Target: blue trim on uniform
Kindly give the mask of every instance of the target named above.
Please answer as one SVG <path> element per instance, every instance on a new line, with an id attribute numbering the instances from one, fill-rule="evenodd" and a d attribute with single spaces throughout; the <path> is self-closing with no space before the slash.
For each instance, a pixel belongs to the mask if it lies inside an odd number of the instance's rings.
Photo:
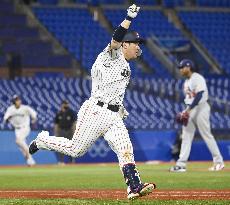
<path id="1" fill-rule="evenodd" d="M 201 91 L 197 93 L 192 103 L 189 107 L 191 109 L 193 109 L 197 104 L 198 106 L 198 104 L 200 101 L 202 97 L 204 91 Z"/>

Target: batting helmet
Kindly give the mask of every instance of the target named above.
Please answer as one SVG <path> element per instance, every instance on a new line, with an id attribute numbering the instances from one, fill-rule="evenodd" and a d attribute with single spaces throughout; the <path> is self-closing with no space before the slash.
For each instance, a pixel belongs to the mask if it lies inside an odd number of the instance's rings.
<path id="1" fill-rule="evenodd" d="M 122 41 L 123 42 L 133 42 L 144 43 L 144 39 L 139 37 L 141 36 L 135 31 L 129 31 L 131 32 L 127 32 Z"/>

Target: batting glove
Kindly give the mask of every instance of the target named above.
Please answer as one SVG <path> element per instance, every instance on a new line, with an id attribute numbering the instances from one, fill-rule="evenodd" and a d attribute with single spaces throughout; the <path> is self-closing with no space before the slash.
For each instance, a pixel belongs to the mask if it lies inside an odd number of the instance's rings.
<path id="1" fill-rule="evenodd" d="M 126 119 L 127 118 L 129 114 L 127 110 L 126 110 L 124 106 L 121 106 L 119 110 L 119 114 L 122 119 Z"/>
<path id="2" fill-rule="evenodd" d="M 129 17 L 134 18 L 136 17 L 140 9 L 140 7 L 138 7 L 134 4 L 130 6 L 127 10 L 127 14 Z"/>

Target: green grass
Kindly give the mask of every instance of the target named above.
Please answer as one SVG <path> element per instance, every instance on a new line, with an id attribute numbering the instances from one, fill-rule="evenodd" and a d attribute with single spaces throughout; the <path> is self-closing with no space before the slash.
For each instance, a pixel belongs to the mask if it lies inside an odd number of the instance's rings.
<path id="1" fill-rule="evenodd" d="M 80 165 L 59 167 L 61 166 L 34 167 L 30 168 L 26 167 L 0 167 L 0 189 L 126 189 L 122 175 L 117 164 L 113 164 L 111 165 Z M 209 163 L 189 163 L 187 173 L 171 173 L 167 171 L 172 164 L 159 164 L 155 165 L 137 164 L 142 177 L 142 181 L 153 182 L 157 183 L 158 190 L 163 189 L 226 189 L 230 190 L 230 162 L 226 163 L 226 167 L 225 171 L 217 172 L 208 172 L 207 168 L 212 165 L 210 161 Z M 35 199 L 0 199 L 0 204 L 32 204 L 30 205 L 41 204 L 45 205 L 52 204 L 66 204 L 70 205 L 75 204 L 127 204 L 166 204 L 164 205 L 172 204 L 179 205 L 184 204 L 188 205 L 193 204 L 215 204 L 219 205 L 226 204 L 230 204 L 230 201 L 218 200 L 213 201 L 205 200 L 183 200 L 177 201 L 167 200 L 169 201 L 157 200 L 152 201 L 144 200 L 139 200 L 131 203 L 125 200 L 88 200 L 66 199 L 45 199 L 41 200 Z"/>
<path id="2" fill-rule="evenodd" d="M 229 201 L 225 200 L 217 201 L 218 200 L 213 201 L 203 200 L 188 200 L 184 201 L 168 200 L 156 200 L 152 201 L 142 200 L 131 202 L 130 202 L 126 200 L 118 200 L 114 201 L 110 200 L 88 200 L 68 199 L 48 199 L 50 200 L 44 199 L 43 200 L 37 199 L 7 199 L 2 199 L 4 200 L 0 200 L 0 204 L 3 205 L 45 205 L 96 205 L 229 205 Z"/>
<path id="3" fill-rule="evenodd" d="M 0 170 L 0 189 L 75 189 L 103 189 L 107 188 L 116 189 L 125 188 L 123 177 L 117 164 L 112 165 L 86 165 L 66 166 L 62 167 L 58 166 L 38 167 L 34 167 L 30 168 L 26 167 L 2 168 Z M 206 164 L 208 163 L 189 163 L 188 170 L 186 173 L 172 173 L 168 172 L 168 168 L 172 165 L 167 164 L 151 165 L 142 164 L 138 165 L 139 170 L 142 178 L 142 181 L 155 182 L 159 189 L 187 189 L 191 188 L 196 189 L 230 189 L 230 171 L 216 172 L 210 172 L 206 171 L 208 167 L 212 163 Z M 230 166 L 228 162 L 226 168 Z"/>

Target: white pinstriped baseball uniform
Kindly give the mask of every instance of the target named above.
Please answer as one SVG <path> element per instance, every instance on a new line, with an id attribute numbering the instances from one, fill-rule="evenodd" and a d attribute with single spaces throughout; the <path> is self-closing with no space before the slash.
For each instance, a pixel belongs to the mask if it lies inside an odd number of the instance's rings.
<path id="1" fill-rule="evenodd" d="M 19 147 L 25 157 L 28 153 L 28 146 L 26 142 L 26 138 L 27 138 L 31 130 L 30 127 L 30 117 L 35 120 L 36 120 L 37 116 L 37 114 L 35 110 L 34 110 L 30 107 L 26 105 L 20 105 L 19 109 L 14 106 L 16 105 L 11 105 L 7 110 L 4 116 L 4 121 L 8 121 L 7 120 L 12 124 L 15 129 L 16 143 Z M 30 160 L 32 158 L 30 154 L 29 156 Z"/>
<path id="2" fill-rule="evenodd" d="M 207 102 L 208 98 L 208 91 L 206 83 L 204 77 L 198 73 L 194 72 L 189 79 L 185 80 L 183 89 L 184 89 L 185 98 L 184 101 L 187 106 L 191 105 L 197 93 L 201 91 L 204 91 L 198 105 L 193 108 L 190 113 L 190 117 L 187 126 L 183 126 L 182 131 L 182 142 L 180 155 L 176 165 L 181 166 L 185 166 L 190 154 L 192 142 L 195 133 L 196 125 L 201 135 L 208 147 L 208 148 L 212 155 L 214 164 L 220 163 L 223 164 L 223 159 L 213 135 L 211 134 L 210 121 L 210 106 Z"/>
<path id="3" fill-rule="evenodd" d="M 118 156 L 120 167 L 128 163 L 134 163 L 133 148 L 126 128 L 123 122 L 122 117 L 119 112 L 115 112 L 108 109 L 108 105 L 112 105 L 124 106 L 122 104 L 126 88 L 130 78 L 130 68 L 128 63 L 124 57 L 122 50 L 122 47 L 110 50 L 108 45 L 98 56 L 91 70 L 92 84 L 92 88 L 91 97 L 83 103 L 79 111 L 76 125 L 76 129 L 72 141 L 65 138 L 50 136 L 45 136 L 43 135 L 37 138 L 36 143 L 38 148 L 41 149 L 54 150 L 73 157 L 78 157 L 83 155 L 96 140 L 98 137 L 103 136 L 113 150 Z M 99 106 L 97 102 L 102 102 L 104 105 Z"/>
<path id="4" fill-rule="evenodd" d="M 46 130 L 39 133 L 35 141 L 31 142 L 29 150 L 32 155 L 40 149 L 44 149 L 57 151 L 73 157 L 78 157 L 84 154 L 99 136 L 104 136 L 104 138 L 117 155 L 120 167 L 127 186 L 127 198 L 131 200 L 150 194 L 157 186 L 153 183 L 142 183 L 136 166 L 134 161 L 133 148 L 126 128 L 122 119 L 127 116 L 127 112 L 124 108 L 122 104 L 126 88 L 130 78 L 130 68 L 128 63 L 125 58 L 128 60 L 136 58 L 141 54 L 139 44 L 143 41 L 135 31 L 127 32 L 133 19 L 137 16 L 140 8 L 133 4 L 127 10 L 127 16 L 113 33 L 113 37 L 110 45 L 105 48 L 103 52 L 99 54 L 91 70 L 92 82 L 92 88 L 91 97 L 83 103 L 78 114 L 75 133 L 72 140 L 50 136 Z"/>

